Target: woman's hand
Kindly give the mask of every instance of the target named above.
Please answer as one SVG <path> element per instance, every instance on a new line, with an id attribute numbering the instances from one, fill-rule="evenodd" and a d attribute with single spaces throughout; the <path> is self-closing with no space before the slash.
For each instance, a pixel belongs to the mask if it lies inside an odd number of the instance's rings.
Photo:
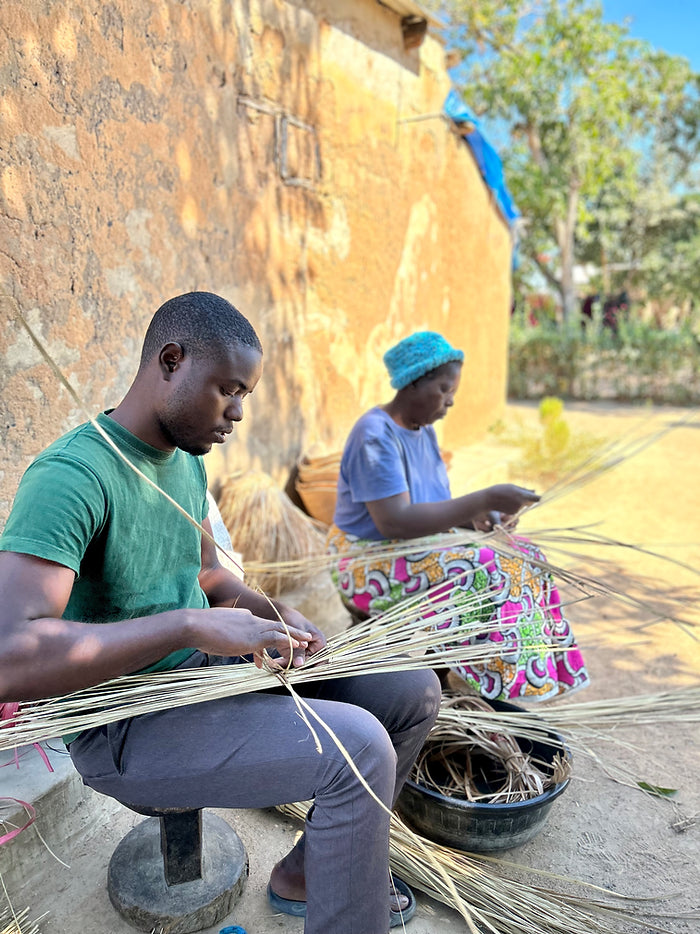
<path id="1" fill-rule="evenodd" d="M 533 491 L 511 484 L 500 484 L 472 492 L 456 498 L 437 502 L 412 503 L 408 491 L 378 500 L 370 501 L 365 504 L 372 519 L 382 537 L 389 539 L 409 539 L 446 531 L 455 526 L 468 528 L 475 527 L 475 522 L 486 517 L 493 511 L 510 516 L 517 514 L 523 507 L 539 501 L 539 495 Z"/>
<path id="2" fill-rule="evenodd" d="M 487 514 L 476 517 L 473 521 L 472 525 L 475 530 L 483 532 L 489 532 L 499 527 L 509 530 L 515 529 L 518 523 L 518 518 L 517 514 L 510 514 L 510 515 L 494 510 Z"/>
<path id="3" fill-rule="evenodd" d="M 498 484 L 487 488 L 485 492 L 489 508 L 489 512 L 494 511 L 504 514 L 509 517 L 513 517 L 525 506 L 532 505 L 540 500 L 540 496 L 532 490 L 524 488 L 511 484 Z"/>
<path id="4" fill-rule="evenodd" d="M 506 530 L 513 530 L 518 526 L 519 516 L 516 514 L 509 515 L 501 512 L 500 517 L 499 525 Z"/>

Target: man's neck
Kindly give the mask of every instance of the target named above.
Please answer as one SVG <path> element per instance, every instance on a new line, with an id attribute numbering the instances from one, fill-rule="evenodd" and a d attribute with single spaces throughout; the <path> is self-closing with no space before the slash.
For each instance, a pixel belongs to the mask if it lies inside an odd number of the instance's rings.
<path id="1" fill-rule="evenodd" d="M 158 449 L 165 451 L 174 451 L 174 446 L 166 441 L 155 420 L 153 411 L 144 399 L 142 391 L 133 384 L 124 398 L 114 410 L 108 414 L 116 422 L 140 440 Z"/>

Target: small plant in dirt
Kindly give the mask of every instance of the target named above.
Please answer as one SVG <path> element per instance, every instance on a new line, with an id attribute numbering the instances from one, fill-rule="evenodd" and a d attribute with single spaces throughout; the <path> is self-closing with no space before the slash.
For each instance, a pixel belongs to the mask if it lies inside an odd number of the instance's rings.
<path id="1" fill-rule="evenodd" d="M 604 441 L 587 433 L 573 433 L 564 415 L 564 402 L 557 397 L 547 396 L 538 404 L 539 424 L 537 428 L 520 425 L 515 431 L 507 432 L 503 439 L 520 449 L 520 456 L 511 462 L 510 471 L 514 477 L 536 483 L 540 488 L 548 486 L 564 477 L 588 459 Z"/>

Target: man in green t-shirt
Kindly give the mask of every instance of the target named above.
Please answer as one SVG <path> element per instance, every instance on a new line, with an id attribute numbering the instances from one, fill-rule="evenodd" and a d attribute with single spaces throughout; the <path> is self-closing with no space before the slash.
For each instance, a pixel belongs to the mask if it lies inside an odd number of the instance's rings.
<path id="1" fill-rule="evenodd" d="M 92 423 L 74 429 L 46 449 L 26 470 L 0 542 L 0 702 L 22 701 L 64 694 L 133 672 L 256 661 L 266 649 L 299 666 L 326 643 L 321 631 L 295 610 L 252 591 L 218 562 L 216 550 L 162 495 L 127 466 Z M 137 717 L 65 737 L 72 759 L 87 785 L 129 804 L 156 807 L 261 807 L 314 798 L 302 839 L 273 870 L 267 894 L 276 910 L 306 914 L 305 934 L 385 934 L 416 908 L 410 891 L 389 901 L 388 816 L 361 785 L 334 742 L 327 740 L 320 755 L 290 696 L 254 693 Z M 98 425 L 139 470 L 166 492 L 209 531 L 203 456 L 243 418 L 243 400 L 256 386 L 262 371 L 262 348 L 253 327 L 230 303 L 212 293 L 194 292 L 172 298 L 157 310 L 147 330 L 137 376 L 119 406 L 97 416 Z M 335 732 L 378 797 L 391 807 L 436 716 L 441 692 L 436 676 L 427 670 L 321 681 L 301 689 L 323 721 Z"/>

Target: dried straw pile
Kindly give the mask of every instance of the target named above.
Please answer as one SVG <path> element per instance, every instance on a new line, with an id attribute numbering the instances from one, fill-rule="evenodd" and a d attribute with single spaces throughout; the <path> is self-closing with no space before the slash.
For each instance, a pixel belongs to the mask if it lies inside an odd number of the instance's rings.
<path id="1" fill-rule="evenodd" d="M 556 754 L 552 763 L 540 761 L 532 754 L 524 752 L 515 733 L 495 730 L 487 723 L 482 728 L 437 720 L 413 768 L 411 778 L 419 784 L 446 796 L 476 802 L 495 804 L 522 801 L 541 795 L 544 791 L 569 777 L 571 770 L 570 760 L 563 754 Z M 442 709 L 492 712 L 492 707 L 478 696 L 445 692 L 442 701 Z"/>
<path id="2" fill-rule="evenodd" d="M 283 589 L 303 583 L 316 572 L 312 561 L 305 570 L 303 566 L 298 567 L 292 581 L 275 568 L 274 564 L 297 560 L 302 562 L 324 553 L 324 537 L 317 524 L 294 505 L 269 475 L 259 471 L 232 474 L 222 482 L 218 490 L 217 503 L 223 521 L 230 535 L 234 549 L 242 554 L 247 584 L 259 588 L 272 597 L 278 596 Z M 267 565 L 266 570 L 257 570 L 257 564 Z"/>
<path id="3" fill-rule="evenodd" d="M 6 908 L 0 912 L 0 934 L 39 934 L 39 928 L 36 922 L 32 922 L 28 921 L 29 913 L 28 907 L 16 913 L 10 908 Z"/>

